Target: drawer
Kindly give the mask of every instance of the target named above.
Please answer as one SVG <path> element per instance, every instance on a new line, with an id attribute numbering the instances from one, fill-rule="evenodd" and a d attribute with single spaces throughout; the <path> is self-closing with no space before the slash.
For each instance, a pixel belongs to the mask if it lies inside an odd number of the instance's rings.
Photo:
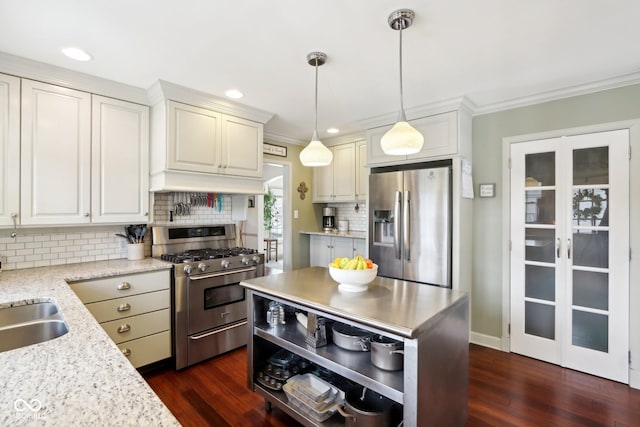
<path id="1" fill-rule="evenodd" d="M 137 368 L 161 360 L 171 357 L 171 335 L 169 331 L 159 333 L 123 343 L 117 346 L 127 358 L 133 366 Z"/>
<path id="2" fill-rule="evenodd" d="M 127 275 L 116 276 L 86 281 L 70 283 L 70 286 L 82 302 L 86 304 L 116 298 L 167 289 L 170 289 L 170 270 L 160 270 L 156 271 Z"/>
<path id="3" fill-rule="evenodd" d="M 101 323 L 133 316 L 163 309 L 170 307 L 170 290 L 166 290 L 120 298 L 104 301 L 86 304 L 87 308 L 98 322 Z"/>
<path id="4" fill-rule="evenodd" d="M 164 309 L 123 319 L 106 322 L 101 325 L 113 341 L 117 344 L 169 330 L 170 328 L 170 309 Z"/>

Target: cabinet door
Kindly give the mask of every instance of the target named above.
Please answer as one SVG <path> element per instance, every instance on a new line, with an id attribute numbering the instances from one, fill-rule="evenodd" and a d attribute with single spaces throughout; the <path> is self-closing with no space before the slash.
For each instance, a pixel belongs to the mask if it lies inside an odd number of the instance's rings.
<path id="1" fill-rule="evenodd" d="M 149 197 L 148 193 L 149 159 L 149 108 L 145 106 L 93 95 L 92 124 L 92 222 L 147 222 Z"/>
<path id="2" fill-rule="evenodd" d="M 356 142 L 356 190 L 355 199 L 358 201 L 366 201 L 368 192 L 368 180 L 369 172 L 367 166 L 367 145 L 366 141 Z"/>
<path id="3" fill-rule="evenodd" d="M 169 101 L 168 106 L 168 154 L 167 164 L 170 169 L 209 173 L 218 173 L 221 169 L 220 145 L 221 141 L 221 114 L 205 109 Z"/>
<path id="4" fill-rule="evenodd" d="M 18 221 L 20 188 L 19 190 L 20 174 L 20 80 L 16 77 L 0 74 L 0 226 L 13 226 L 13 220 Z"/>
<path id="5" fill-rule="evenodd" d="M 368 257 L 368 250 L 365 239 L 360 239 L 355 238 L 353 239 L 354 255 L 360 254 L 364 257 Z"/>
<path id="6" fill-rule="evenodd" d="M 352 258 L 354 255 L 354 247 L 353 240 L 355 240 L 351 238 L 337 237 L 332 238 L 331 248 L 333 252 L 331 257 L 330 262 L 336 257 L 345 257 Z"/>
<path id="7" fill-rule="evenodd" d="M 248 120 L 230 116 L 222 115 L 222 141 L 223 141 L 221 153 L 222 162 L 222 173 L 232 175 L 252 177 L 262 177 L 263 155 L 263 124 Z"/>
<path id="8" fill-rule="evenodd" d="M 409 160 L 413 161 L 424 160 L 434 157 L 438 157 L 456 155 L 458 150 L 457 113 L 455 111 L 417 119 L 409 121 L 424 136 L 424 144 L 422 150 L 418 153 L 406 156 L 394 156 L 385 154 L 380 145 L 380 141 L 383 135 L 390 129 L 392 125 L 385 126 L 372 129 L 367 132 L 368 146 L 368 161 L 369 165 L 381 164 L 393 164 Z"/>
<path id="9" fill-rule="evenodd" d="M 319 202 L 329 202 L 333 201 L 333 161 L 330 165 L 322 167 L 313 167 L 313 174 L 312 202 L 316 203 Z"/>
<path id="10" fill-rule="evenodd" d="M 355 143 L 333 146 L 333 159 L 332 163 L 333 169 L 333 201 L 338 202 L 355 201 L 356 168 L 355 153 Z"/>
<path id="11" fill-rule="evenodd" d="M 88 223 L 90 219 L 90 145 L 91 141 L 90 124 L 91 102 L 90 94 L 43 83 L 23 79 L 22 83 L 21 198 L 21 224 L 75 224 Z"/>
<path id="12" fill-rule="evenodd" d="M 406 159 L 427 159 L 433 157 L 449 156 L 457 154 L 458 150 L 457 125 L 457 112 L 446 113 L 427 117 L 411 121 L 411 124 L 424 136 L 424 145 L 419 153 L 408 155 Z"/>
<path id="13" fill-rule="evenodd" d="M 317 266 L 326 267 L 332 262 L 332 241 L 330 236 L 310 235 L 310 266 Z"/>

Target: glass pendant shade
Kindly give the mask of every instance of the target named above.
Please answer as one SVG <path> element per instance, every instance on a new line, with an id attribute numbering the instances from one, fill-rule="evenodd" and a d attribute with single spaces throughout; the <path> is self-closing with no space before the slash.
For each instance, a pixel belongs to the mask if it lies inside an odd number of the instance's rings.
<path id="1" fill-rule="evenodd" d="M 317 167 L 326 166 L 331 163 L 333 156 L 331 150 L 326 147 L 319 139 L 316 131 L 314 131 L 311 142 L 301 151 L 299 157 L 302 164 L 308 167 Z"/>
<path id="2" fill-rule="evenodd" d="M 383 135 L 380 144 L 384 153 L 390 155 L 406 155 L 418 153 L 422 148 L 424 141 L 424 136 L 406 121 L 398 121 L 392 128 Z"/>

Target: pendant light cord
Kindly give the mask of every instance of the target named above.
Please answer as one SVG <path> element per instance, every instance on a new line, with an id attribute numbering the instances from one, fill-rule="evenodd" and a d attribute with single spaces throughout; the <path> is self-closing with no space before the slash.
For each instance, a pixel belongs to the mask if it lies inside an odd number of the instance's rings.
<path id="1" fill-rule="evenodd" d="M 315 61 L 315 117 L 314 130 L 317 134 L 317 120 L 318 112 L 317 114 L 318 109 L 317 104 L 318 106 L 318 59 L 316 56 Z"/>
<path id="2" fill-rule="evenodd" d="M 400 95 L 400 112 L 399 121 L 406 121 L 406 119 L 403 104 L 403 80 L 402 75 L 403 77 L 402 56 L 403 58 L 402 51 L 402 36 L 403 24 L 404 23 L 400 22 L 399 29 L 399 63 Z"/>

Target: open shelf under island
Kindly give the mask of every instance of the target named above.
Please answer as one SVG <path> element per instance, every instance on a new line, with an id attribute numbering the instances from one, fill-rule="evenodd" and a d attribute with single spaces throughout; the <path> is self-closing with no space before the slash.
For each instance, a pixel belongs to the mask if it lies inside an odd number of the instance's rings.
<path id="1" fill-rule="evenodd" d="M 344 420 L 338 413 L 320 424 L 289 403 L 284 393 L 265 387 L 255 379 L 270 355 L 283 348 L 333 373 L 345 381 L 366 387 L 390 399 L 400 406 L 404 426 L 462 426 L 467 416 L 469 301 L 467 293 L 399 280 L 377 277 L 363 293 L 343 293 L 331 278 L 326 268 L 312 267 L 240 282 L 247 290 L 250 337 L 248 344 L 248 387 L 264 396 L 267 406 L 276 405 L 304 425 L 317 426 L 344 425 Z M 370 353 L 345 350 L 328 341 L 327 346 L 315 347 L 306 343 L 306 329 L 296 321 L 295 311 L 315 314 L 330 321 L 345 323 L 404 343 L 404 370 L 385 371 L 371 364 Z M 272 326 L 267 321 L 268 304 L 276 302 L 288 308 L 285 323 Z"/>

